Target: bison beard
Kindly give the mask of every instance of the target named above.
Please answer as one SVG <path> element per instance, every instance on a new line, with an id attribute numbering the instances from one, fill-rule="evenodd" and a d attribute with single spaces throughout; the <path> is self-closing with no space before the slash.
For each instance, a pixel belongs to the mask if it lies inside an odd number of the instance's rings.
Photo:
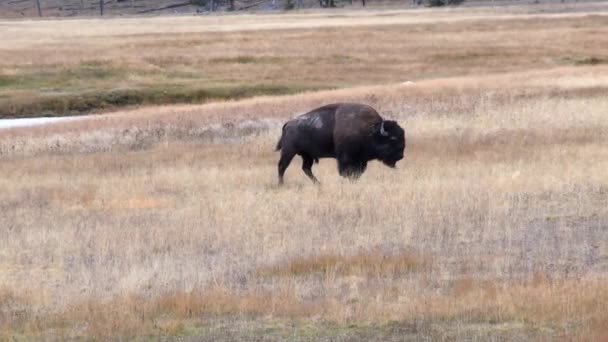
<path id="1" fill-rule="evenodd" d="M 315 183 L 319 183 L 317 179 L 312 172 L 312 165 L 321 158 L 337 158 L 339 175 L 354 180 L 358 179 L 365 170 L 369 160 L 379 160 L 391 168 L 395 168 L 397 162 L 402 159 L 405 146 L 405 137 L 403 129 L 394 121 L 385 120 L 370 106 L 354 103 L 336 103 L 317 108 L 285 123 L 282 129 L 282 135 L 276 146 L 276 151 L 281 150 L 281 157 L 278 164 L 279 184 L 283 184 L 283 177 L 286 169 L 295 155 L 300 155 L 302 159 L 302 171 Z"/>

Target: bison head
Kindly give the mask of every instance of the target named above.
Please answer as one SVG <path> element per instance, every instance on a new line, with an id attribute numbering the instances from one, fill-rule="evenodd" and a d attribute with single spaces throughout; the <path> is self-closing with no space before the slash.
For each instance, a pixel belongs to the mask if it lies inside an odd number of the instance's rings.
<path id="1" fill-rule="evenodd" d="M 375 150 L 377 158 L 389 167 L 394 168 L 396 163 L 403 158 L 405 146 L 405 137 L 404 130 L 399 126 L 397 122 L 389 120 L 385 120 L 374 125 L 372 144 Z"/>

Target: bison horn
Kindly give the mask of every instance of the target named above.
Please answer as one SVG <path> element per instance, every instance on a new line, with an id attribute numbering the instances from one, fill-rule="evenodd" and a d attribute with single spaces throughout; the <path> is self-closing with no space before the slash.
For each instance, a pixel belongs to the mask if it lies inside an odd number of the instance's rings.
<path id="1" fill-rule="evenodd" d="M 380 129 L 380 134 L 383 136 L 388 136 L 388 131 L 387 133 L 384 129 L 384 121 L 382 121 Z"/>

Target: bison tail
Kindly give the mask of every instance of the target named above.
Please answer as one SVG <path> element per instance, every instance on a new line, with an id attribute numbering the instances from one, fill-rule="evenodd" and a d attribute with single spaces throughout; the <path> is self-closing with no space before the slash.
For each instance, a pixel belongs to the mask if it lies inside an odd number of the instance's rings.
<path id="1" fill-rule="evenodd" d="M 275 151 L 277 151 L 281 150 L 282 146 L 282 135 L 281 137 L 277 143 L 276 148 L 275 146 Z"/>
<path id="2" fill-rule="evenodd" d="M 275 151 L 277 151 L 281 150 L 282 146 L 282 142 L 285 130 L 287 123 L 285 123 L 282 128 L 282 131 L 281 136 L 275 148 Z"/>

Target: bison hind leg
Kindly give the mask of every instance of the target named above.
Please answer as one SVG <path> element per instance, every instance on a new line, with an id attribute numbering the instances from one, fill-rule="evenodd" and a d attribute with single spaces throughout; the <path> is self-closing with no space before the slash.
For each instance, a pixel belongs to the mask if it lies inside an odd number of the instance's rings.
<path id="1" fill-rule="evenodd" d="M 288 149 L 283 148 L 281 152 L 281 157 L 278 163 L 278 171 L 279 185 L 282 185 L 284 181 L 283 182 L 284 174 L 285 172 L 292 160 L 295 155 L 296 154 L 292 151 Z"/>
<path id="2" fill-rule="evenodd" d="M 317 178 L 316 178 L 312 172 L 312 166 L 314 161 L 317 161 L 318 164 L 318 160 L 317 158 L 313 158 L 307 155 L 302 155 L 303 162 L 302 165 L 302 169 L 307 176 L 311 179 L 313 183 L 317 184 L 321 184 L 320 183 Z"/>

